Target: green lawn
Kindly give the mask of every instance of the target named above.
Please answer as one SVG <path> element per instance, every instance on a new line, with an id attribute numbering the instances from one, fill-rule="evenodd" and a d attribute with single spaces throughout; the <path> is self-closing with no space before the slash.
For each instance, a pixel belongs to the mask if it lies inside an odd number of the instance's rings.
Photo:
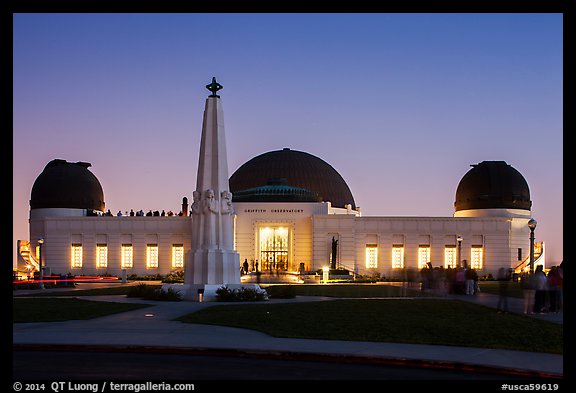
<path id="1" fill-rule="evenodd" d="M 39 299 L 21 298 L 13 298 L 13 323 L 28 322 L 47 322 L 73 320 L 82 320 L 95 318 L 122 312 L 130 311 L 151 306 L 146 304 L 124 303 L 93 301 L 84 300 L 75 298 L 43 298 Z"/>
<path id="2" fill-rule="evenodd" d="M 71 290 L 67 291 L 61 290 L 62 291 L 37 290 L 32 293 L 26 294 L 20 294 L 16 291 L 13 292 L 14 297 L 66 297 L 89 296 L 123 295 L 127 295 L 134 286 L 122 285 L 124 286 L 118 286 L 99 288 L 80 290 Z M 145 284 L 153 288 L 159 288 L 163 285 L 151 284 Z"/>
<path id="3" fill-rule="evenodd" d="M 430 295 L 407 285 L 403 287 L 398 285 L 374 284 L 326 284 L 282 285 L 262 285 L 262 288 L 266 289 L 271 298 L 291 297 L 284 295 L 288 294 L 294 296 L 320 296 L 344 298 L 367 298 L 390 297 L 413 297 L 430 296 Z"/>
<path id="4" fill-rule="evenodd" d="M 497 281 L 479 281 L 479 285 L 481 292 L 483 292 L 498 295 L 500 292 L 500 283 Z M 509 297 L 522 298 L 523 296 L 521 287 L 519 282 L 508 281 L 507 291 L 506 291 Z"/>
<path id="5" fill-rule="evenodd" d="M 408 343 L 464 346 L 518 350 L 536 352 L 563 353 L 563 326 L 520 315 L 497 313 L 494 309 L 460 301 L 424 298 L 420 299 L 345 299 L 304 303 L 216 305 L 178 318 L 182 322 L 220 325 L 253 329 L 277 337 Z"/>

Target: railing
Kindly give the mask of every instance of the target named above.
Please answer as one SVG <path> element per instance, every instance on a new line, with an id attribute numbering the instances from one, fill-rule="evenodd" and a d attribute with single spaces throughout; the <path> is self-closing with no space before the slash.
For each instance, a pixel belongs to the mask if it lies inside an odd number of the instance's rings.
<path id="1" fill-rule="evenodd" d="M 20 246 L 19 255 L 22 259 L 25 265 L 29 265 L 34 269 L 32 270 L 38 271 L 39 269 L 39 263 L 30 249 L 30 245 L 29 243 Z"/>
<path id="2" fill-rule="evenodd" d="M 514 272 L 518 273 L 522 272 L 530 263 L 530 258 L 528 255 L 528 257 L 524 259 L 521 263 L 514 267 Z M 540 260 L 544 255 L 543 251 L 539 253 L 535 253 L 534 256 L 534 265 L 539 264 Z"/>

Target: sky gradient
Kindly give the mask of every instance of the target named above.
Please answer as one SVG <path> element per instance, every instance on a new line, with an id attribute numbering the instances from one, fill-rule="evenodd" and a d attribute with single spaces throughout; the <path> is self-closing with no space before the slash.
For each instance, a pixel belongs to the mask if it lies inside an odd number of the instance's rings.
<path id="1" fill-rule="evenodd" d="M 522 173 L 530 187 L 533 217 L 537 220 L 536 241 L 545 241 L 548 265 L 563 261 L 563 14 L 547 13 L 383 14 L 153 14 L 35 14 L 13 14 L 13 239 L 15 264 L 17 239 L 28 239 L 29 198 L 33 182 L 52 158 L 89 162 L 103 187 L 106 206 L 112 210 L 179 210 L 184 195 L 190 199 L 195 188 L 204 101 L 209 93 L 205 88 L 213 76 L 221 83 L 230 176 L 244 162 L 261 153 L 286 147 L 311 153 L 329 163 L 343 176 L 364 216 L 453 216 L 456 186 L 472 164 L 487 160 L 503 160 Z"/>

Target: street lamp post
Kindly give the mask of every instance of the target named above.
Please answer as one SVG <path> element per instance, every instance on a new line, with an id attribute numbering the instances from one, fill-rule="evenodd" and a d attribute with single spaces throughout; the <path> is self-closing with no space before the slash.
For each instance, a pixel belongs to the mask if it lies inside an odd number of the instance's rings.
<path id="1" fill-rule="evenodd" d="M 44 289 L 43 274 L 42 257 L 43 253 L 42 252 L 42 247 L 45 239 L 41 238 L 39 240 L 38 238 L 39 250 L 39 262 L 38 260 L 39 266 L 39 275 L 40 285 L 40 289 Z"/>
<path id="2" fill-rule="evenodd" d="M 455 267 L 461 267 L 461 246 L 463 238 L 462 237 L 458 235 L 457 238 L 458 249 L 457 250 L 457 266 Z"/>
<path id="3" fill-rule="evenodd" d="M 534 273 L 534 231 L 537 225 L 537 221 L 531 218 L 528 222 L 528 226 L 530 230 L 530 274 Z"/>

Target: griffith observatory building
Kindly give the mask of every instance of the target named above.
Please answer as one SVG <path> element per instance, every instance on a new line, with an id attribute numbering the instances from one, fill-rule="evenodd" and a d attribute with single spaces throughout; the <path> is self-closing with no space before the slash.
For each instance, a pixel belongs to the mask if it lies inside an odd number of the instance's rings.
<path id="1" fill-rule="evenodd" d="M 514 269 L 517 273 L 528 268 L 530 256 L 530 230 L 527 223 L 531 218 L 530 190 L 524 176 L 505 161 L 485 161 L 472 165 L 456 185 L 453 217 L 363 216 L 345 180 L 327 161 L 307 152 L 283 148 L 264 153 L 248 160 L 229 177 L 229 189 L 232 205 L 228 211 L 232 217 L 232 247 L 239 255 L 238 272 L 244 260 L 248 262 L 250 271 L 293 273 L 319 270 L 335 261 L 337 268 L 346 269 L 358 275 L 400 276 L 404 269 L 419 269 L 429 266 L 446 268 L 466 265 L 477 270 L 479 276 L 490 274 L 496 278 L 499 268 Z M 174 214 L 164 212 L 107 213 L 104 190 L 87 162 L 68 162 L 61 158 L 48 162 L 33 184 L 30 197 L 29 240 L 18 240 L 18 273 L 25 276 L 38 269 L 40 257 L 46 274 L 101 275 L 165 275 L 186 269 L 195 237 L 193 203 L 189 205 L 187 197 L 182 198 L 181 211 Z M 535 264 L 544 264 L 543 244 L 539 243 L 536 252 Z M 230 195 L 218 192 L 213 196 L 221 203 Z M 214 110 L 223 116 L 220 104 Z M 219 100 L 215 93 L 209 99 Z"/>

